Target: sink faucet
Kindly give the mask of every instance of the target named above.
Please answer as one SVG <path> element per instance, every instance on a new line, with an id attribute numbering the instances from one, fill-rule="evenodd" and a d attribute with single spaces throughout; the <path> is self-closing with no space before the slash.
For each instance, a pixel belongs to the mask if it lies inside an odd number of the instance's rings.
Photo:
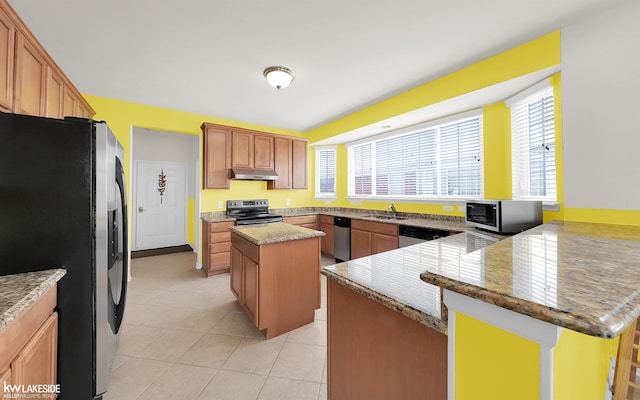
<path id="1" fill-rule="evenodd" d="M 393 217 L 396 217 L 396 209 L 393 203 L 392 202 L 388 208 L 390 210 L 391 210 Z"/>

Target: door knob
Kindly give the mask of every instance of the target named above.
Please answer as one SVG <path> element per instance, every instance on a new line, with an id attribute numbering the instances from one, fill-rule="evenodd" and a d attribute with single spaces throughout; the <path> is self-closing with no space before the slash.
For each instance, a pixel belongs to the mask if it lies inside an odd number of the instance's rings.
<path id="1" fill-rule="evenodd" d="M 140 206 L 139 208 L 138 206 L 138 211 L 141 213 L 145 211 L 145 210 L 144 208 Z"/>

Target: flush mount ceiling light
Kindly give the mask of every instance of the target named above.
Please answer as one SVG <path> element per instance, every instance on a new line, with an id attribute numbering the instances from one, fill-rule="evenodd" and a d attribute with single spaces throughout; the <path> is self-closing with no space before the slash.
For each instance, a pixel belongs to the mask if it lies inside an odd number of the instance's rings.
<path id="1" fill-rule="evenodd" d="M 287 87 L 291 82 L 294 78 L 294 74 L 289 68 L 278 66 L 273 66 L 265 69 L 263 73 L 269 84 L 275 88 L 279 90 Z"/>

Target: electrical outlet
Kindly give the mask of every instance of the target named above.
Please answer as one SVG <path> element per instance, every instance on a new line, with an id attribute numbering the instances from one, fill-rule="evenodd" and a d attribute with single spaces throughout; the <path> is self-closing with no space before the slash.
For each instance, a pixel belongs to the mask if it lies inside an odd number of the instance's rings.
<path id="1" fill-rule="evenodd" d="M 444 211 L 453 211 L 453 206 L 448 205 L 444 205 L 446 206 L 443 206 Z"/>
<path id="2" fill-rule="evenodd" d="M 466 212 L 466 206 L 458 206 L 458 211 L 461 212 Z"/>
<path id="3" fill-rule="evenodd" d="M 286 200 L 286 204 L 288 207 L 291 203 L 290 199 L 288 197 Z"/>
<path id="4" fill-rule="evenodd" d="M 325 200 L 325 204 L 328 205 L 332 204 L 331 203 L 331 201 L 329 200 Z"/>
<path id="5" fill-rule="evenodd" d="M 223 208 L 223 201 L 218 201 L 218 208 L 221 209 Z"/>

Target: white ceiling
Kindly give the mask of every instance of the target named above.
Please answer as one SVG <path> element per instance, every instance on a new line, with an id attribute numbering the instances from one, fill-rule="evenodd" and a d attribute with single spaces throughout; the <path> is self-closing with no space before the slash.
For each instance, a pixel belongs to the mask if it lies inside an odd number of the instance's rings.
<path id="1" fill-rule="evenodd" d="M 439 0 L 328 0 L 315 2 L 295 0 L 193 0 L 180 2 L 164 0 L 64 0 L 52 1 L 8 0 L 47 50 L 78 88 L 84 93 L 279 128 L 307 131 L 355 111 L 565 26 L 622 0 Z M 292 68 L 297 77 L 290 86 L 278 92 L 267 84 L 261 72 L 272 64 Z"/>

